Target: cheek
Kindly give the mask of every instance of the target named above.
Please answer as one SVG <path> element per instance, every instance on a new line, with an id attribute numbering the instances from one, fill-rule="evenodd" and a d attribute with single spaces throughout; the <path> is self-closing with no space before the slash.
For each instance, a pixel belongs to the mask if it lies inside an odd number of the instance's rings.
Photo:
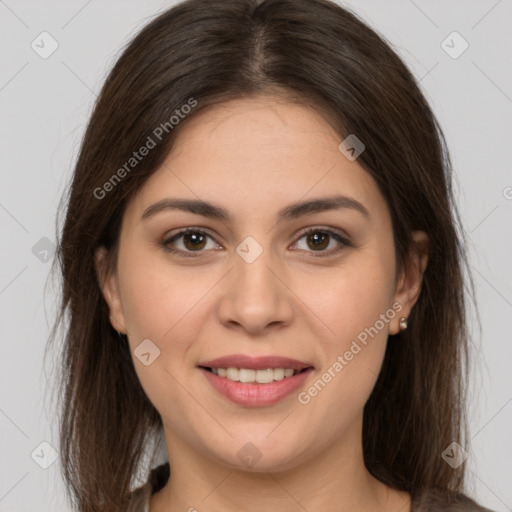
<path id="1" fill-rule="evenodd" d="M 363 407 L 374 386 L 384 358 L 390 322 L 397 313 L 391 306 L 393 287 L 394 267 L 392 258 L 374 253 L 357 254 L 345 265 L 329 271 L 329 275 L 303 283 L 301 296 L 308 297 L 307 305 L 322 320 L 318 325 L 328 326 L 324 331 L 326 335 L 321 337 L 322 349 L 321 373 L 319 377 L 322 382 L 317 386 L 325 400 L 320 399 L 317 403 L 335 403 L 347 410 L 354 412 Z M 325 382 L 325 391 L 321 388 Z M 314 396 L 316 390 L 310 390 Z"/>
<path id="2" fill-rule="evenodd" d="M 178 402 L 185 401 L 187 397 L 177 382 L 184 382 L 186 370 L 183 364 L 202 324 L 199 318 L 203 313 L 201 299 L 212 285 L 207 282 L 207 277 L 198 275 L 191 279 L 193 270 L 187 273 L 175 268 L 153 251 L 126 245 L 118 260 L 118 272 L 123 312 L 126 324 L 131 354 L 139 380 L 147 395 L 157 410 L 164 411 L 169 400 Z M 150 355 L 146 360 L 147 364 L 138 356 L 148 351 Z M 144 340 L 151 340 L 151 344 Z"/>
<path id="3" fill-rule="evenodd" d="M 153 249 L 149 250 L 141 248 L 129 249 L 127 244 L 123 256 L 119 258 L 118 267 L 119 280 L 121 289 L 122 305 L 128 333 L 135 340 L 149 338 L 161 343 L 193 318 L 195 306 L 208 289 L 207 276 L 202 274 L 198 268 L 187 271 L 179 270 L 166 261 L 165 255 L 161 255 Z"/>
<path id="4" fill-rule="evenodd" d="M 304 278 L 303 274 L 291 287 L 298 291 L 297 295 L 305 298 L 304 302 L 310 311 L 309 317 L 313 311 L 320 321 L 319 325 L 325 325 L 326 340 L 332 340 L 332 348 L 341 350 L 360 333 L 374 325 L 390 308 L 393 291 L 394 269 L 388 258 L 383 258 L 378 255 L 354 253 L 352 257 L 336 267 L 332 267 L 322 274 L 317 274 Z M 379 322 L 377 328 L 382 331 L 385 339 L 390 322 L 385 322 L 384 326 Z"/>

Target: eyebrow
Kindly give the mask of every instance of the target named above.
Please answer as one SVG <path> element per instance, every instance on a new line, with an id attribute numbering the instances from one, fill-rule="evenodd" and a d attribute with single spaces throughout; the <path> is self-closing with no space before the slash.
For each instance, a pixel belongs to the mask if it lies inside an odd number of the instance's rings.
<path id="1" fill-rule="evenodd" d="M 355 199 L 347 196 L 339 195 L 324 197 L 301 201 L 289 205 L 283 208 L 279 211 L 277 216 L 279 221 L 286 220 L 292 220 L 303 216 L 331 210 L 349 209 L 361 213 L 367 220 L 371 220 L 371 216 L 367 208 L 361 203 Z M 165 198 L 150 206 L 143 213 L 141 220 L 145 220 L 158 214 L 170 210 L 179 210 L 201 215 L 208 218 L 220 220 L 230 224 L 233 220 L 233 216 L 228 210 L 221 206 L 208 202 L 200 200 L 176 198 Z"/>

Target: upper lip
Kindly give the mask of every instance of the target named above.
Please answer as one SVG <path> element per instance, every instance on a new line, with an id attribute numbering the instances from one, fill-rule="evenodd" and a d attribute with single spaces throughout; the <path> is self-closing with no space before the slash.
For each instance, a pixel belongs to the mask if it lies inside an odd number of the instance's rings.
<path id="1" fill-rule="evenodd" d="M 274 355 L 254 357 L 242 354 L 234 354 L 199 363 L 198 366 L 209 368 L 227 368 L 232 367 L 239 368 L 252 369 L 283 368 L 283 369 L 290 368 L 299 371 L 306 368 L 313 367 L 312 363 L 304 362 L 291 358 Z"/>

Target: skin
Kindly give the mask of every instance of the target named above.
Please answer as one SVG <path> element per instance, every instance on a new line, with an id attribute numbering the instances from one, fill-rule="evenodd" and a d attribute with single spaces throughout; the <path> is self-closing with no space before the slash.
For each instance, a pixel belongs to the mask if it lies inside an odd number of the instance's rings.
<path id="1" fill-rule="evenodd" d="M 395 255 L 389 209 L 373 178 L 356 161 L 350 161 L 337 149 L 342 139 L 314 109 L 269 96 L 227 102 L 199 114 L 184 125 L 169 156 L 129 203 L 123 218 L 117 264 L 112 274 L 105 271 L 105 249 L 96 252 L 96 264 L 114 328 L 128 336 L 135 368 L 145 392 L 162 417 L 166 447 L 170 455 L 171 477 L 167 485 L 151 499 L 151 512 L 200 511 L 376 511 L 410 511 L 410 495 L 387 487 L 368 472 L 362 458 L 362 410 L 373 388 L 383 362 L 388 334 L 398 333 L 400 316 L 408 316 L 418 296 L 427 255 L 413 252 L 395 287 Z M 402 308 L 307 405 L 297 401 L 297 391 L 274 405 L 250 408 L 233 403 L 214 390 L 197 366 L 201 361 L 236 353 L 285 356 L 312 363 L 316 369 L 299 391 L 307 390 L 347 350 L 360 333 L 396 303 Z M 281 208 L 299 200 L 330 196 L 338 192 L 362 202 L 371 215 L 370 221 L 354 209 L 332 210 L 278 222 L 276 216 Z M 167 210 L 141 221 L 145 209 L 166 197 L 201 199 L 225 206 L 234 216 L 233 225 L 184 211 Z M 181 257 L 166 251 L 161 242 L 186 226 L 200 229 L 208 234 L 196 257 Z M 330 236 L 320 250 L 301 231 L 308 227 L 340 232 L 353 246 L 345 246 Z M 147 337 L 162 351 L 152 364 L 145 366 L 132 352 Z M 261 245 L 263 253 L 250 264 L 236 253 L 236 247 L 249 235 Z M 236 454 L 250 441 L 262 455 L 255 466 L 248 468 Z M 174 241 L 174 247 L 193 253 L 194 245 L 182 237 Z M 412 237 L 426 247 L 427 234 L 416 231 Z M 325 254 L 339 247 L 339 253 L 315 258 L 321 251 Z"/>

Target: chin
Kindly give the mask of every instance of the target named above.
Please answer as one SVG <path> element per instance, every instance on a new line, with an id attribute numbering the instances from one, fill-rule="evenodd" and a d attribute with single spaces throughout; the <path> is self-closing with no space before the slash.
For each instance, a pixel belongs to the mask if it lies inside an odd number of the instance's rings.
<path id="1" fill-rule="evenodd" d="M 308 458 L 303 454 L 299 454 L 299 450 L 303 449 L 303 446 L 291 447 L 285 447 L 281 446 L 281 451 L 276 453 L 276 448 L 269 443 L 264 447 L 261 442 L 257 444 L 247 440 L 240 448 L 236 450 L 234 455 L 219 454 L 213 456 L 230 468 L 241 471 L 256 472 L 274 472 L 290 470 L 305 461 Z"/>

